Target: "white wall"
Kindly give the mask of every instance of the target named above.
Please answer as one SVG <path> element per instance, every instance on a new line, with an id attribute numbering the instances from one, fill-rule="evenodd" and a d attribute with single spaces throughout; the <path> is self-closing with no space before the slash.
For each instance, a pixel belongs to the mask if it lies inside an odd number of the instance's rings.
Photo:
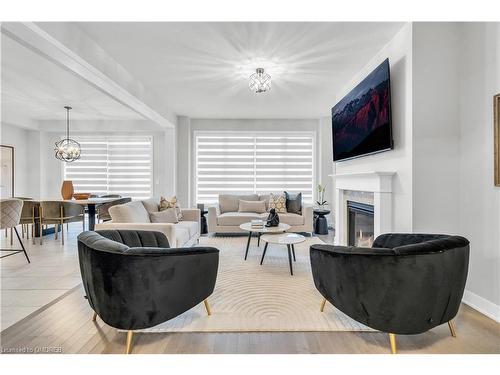
<path id="1" fill-rule="evenodd" d="M 493 95 L 500 93 L 500 23 L 463 23 L 460 32 L 460 88 L 459 107 L 460 129 L 460 197 L 457 203 L 460 208 L 460 233 L 471 241 L 470 264 L 466 298 L 470 304 L 490 313 L 490 317 L 496 312 L 497 320 L 500 320 L 500 188 L 493 185 Z"/>
<path id="2" fill-rule="evenodd" d="M 38 184 L 32 184 L 32 181 L 30 177 L 32 173 L 36 175 L 38 171 L 33 168 L 33 159 L 37 157 L 33 154 L 34 150 L 33 145 L 33 137 L 35 132 L 22 128 L 2 123 L 1 126 L 1 136 L 0 143 L 3 145 L 14 146 L 14 196 L 33 197 L 38 197 Z"/>
<path id="3" fill-rule="evenodd" d="M 399 232 L 412 231 L 412 83 L 412 51 L 411 46 L 412 24 L 407 24 L 401 30 L 387 45 L 380 50 L 350 82 L 347 86 L 340 91 L 334 103 L 341 99 L 376 67 L 388 57 L 390 62 L 393 136 L 395 145 L 394 150 L 351 160 L 335 163 L 335 173 L 339 174 L 378 171 L 387 171 L 396 172 L 393 181 L 393 230 Z"/>
<path id="4" fill-rule="evenodd" d="M 187 201 L 189 206 L 195 206 L 194 197 L 194 186 L 192 172 L 194 169 L 194 132 L 199 131 L 247 131 L 251 132 L 268 131 L 312 131 L 316 132 L 316 149 L 318 162 L 316 168 L 317 183 L 329 181 L 328 174 L 332 173 L 331 125 L 322 122 L 318 119 L 198 119 L 191 119 L 179 117 L 178 122 L 178 183 L 177 188 L 179 201 L 183 202 Z"/>
<path id="5" fill-rule="evenodd" d="M 459 234 L 459 138 L 460 134 L 459 117 L 459 76 L 458 53 L 459 25 L 455 23 L 413 23 L 412 54 L 413 58 L 412 67 L 413 77 L 412 112 L 413 116 L 412 125 L 413 135 L 412 139 L 413 207 L 412 232 Z"/>

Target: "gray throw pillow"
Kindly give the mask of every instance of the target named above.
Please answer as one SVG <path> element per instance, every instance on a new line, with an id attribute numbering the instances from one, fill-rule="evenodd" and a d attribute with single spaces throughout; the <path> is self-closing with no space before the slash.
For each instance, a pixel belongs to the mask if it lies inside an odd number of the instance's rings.
<path id="1" fill-rule="evenodd" d="M 302 215 L 302 193 L 298 193 L 294 194 L 293 193 L 289 193 L 285 191 L 286 199 L 286 209 L 288 213 L 293 213 L 297 214 Z"/>
<path id="2" fill-rule="evenodd" d="M 152 212 L 148 215 L 150 215 L 150 219 L 152 223 L 178 223 L 178 218 L 176 210 L 176 208 L 168 208 L 164 210 L 157 212 Z"/>

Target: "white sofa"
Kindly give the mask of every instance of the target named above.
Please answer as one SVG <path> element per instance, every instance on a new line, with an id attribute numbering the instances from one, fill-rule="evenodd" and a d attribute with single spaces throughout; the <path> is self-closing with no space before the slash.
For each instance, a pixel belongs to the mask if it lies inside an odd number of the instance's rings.
<path id="1" fill-rule="evenodd" d="M 268 210 L 269 195 L 259 195 L 255 194 L 247 195 L 220 194 L 218 206 L 209 207 L 207 216 L 208 232 L 213 233 L 235 233 L 244 232 L 238 227 L 242 224 L 255 219 L 267 219 L 269 213 L 238 212 L 239 204 L 239 200 L 251 201 L 266 200 L 266 209 Z M 312 206 L 303 206 L 301 215 L 293 213 L 278 213 L 281 223 L 285 223 L 291 226 L 289 232 L 313 232 L 313 211 Z"/>
<path id="2" fill-rule="evenodd" d="M 109 212 L 112 219 L 111 221 L 96 224 L 96 230 L 117 229 L 124 229 L 141 230 L 156 231 L 164 233 L 169 241 L 170 247 L 189 247 L 195 245 L 198 241 L 200 234 L 200 209 L 182 209 L 183 219 L 177 223 L 152 223 L 150 219 L 149 213 L 159 211 L 158 206 L 159 201 L 151 199 L 143 201 L 134 201 L 121 205 L 110 207 Z M 120 218 L 120 222 L 116 222 L 115 218 Z"/>

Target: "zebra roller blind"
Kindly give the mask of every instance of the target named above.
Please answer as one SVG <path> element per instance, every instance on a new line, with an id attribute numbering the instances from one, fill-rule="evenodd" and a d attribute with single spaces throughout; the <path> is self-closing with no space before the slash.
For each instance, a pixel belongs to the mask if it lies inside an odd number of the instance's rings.
<path id="1" fill-rule="evenodd" d="M 200 133 L 195 135 L 195 149 L 196 153 L 195 172 L 195 191 L 197 203 L 213 203 L 218 201 L 218 194 L 245 194 L 249 193 L 266 194 L 272 192 L 302 192 L 304 201 L 312 204 L 314 180 L 314 133 L 305 132 L 298 134 L 281 133 L 250 135 L 238 135 L 223 133 Z"/>
<path id="2" fill-rule="evenodd" d="M 93 137 L 77 137 L 81 147 L 81 159 L 71 163 L 64 163 L 64 179 L 73 181 L 75 192 L 86 192 L 99 195 L 112 194 L 117 194 L 134 199 L 149 199 L 152 195 L 153 167 L 153 144 L 152 137 L 146 136 L 132 136 L 123 137 L 110 136 L 106 137 L 99 136 Z"/>

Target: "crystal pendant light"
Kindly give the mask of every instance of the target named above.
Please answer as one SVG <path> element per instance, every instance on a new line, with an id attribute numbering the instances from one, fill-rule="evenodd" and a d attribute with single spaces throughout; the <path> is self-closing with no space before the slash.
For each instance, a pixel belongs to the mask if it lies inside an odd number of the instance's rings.
<path id="1" fill-rule="evenodd" d="M 256 93 L 262 93 L 266 92 L 270 90 L 271 76 L 265 72 L 263 68 L 257 68 L 255 73 L 250 76 L 250 80 L 249 85 L 250 90 Z"/>
<path id="2" fill-rule="evenodd" d="M 81 155 L 81 148 L 79 143 L 71 139 L 69 135 L 69 112 L 72 108 L 68 106 L 64 106 L 67 112 L 67 117 L 66 138 L 59 141 L 55 143 L 55 157 L 60 160 L 66 162 L 72 162 L 79 159 Z"/>

